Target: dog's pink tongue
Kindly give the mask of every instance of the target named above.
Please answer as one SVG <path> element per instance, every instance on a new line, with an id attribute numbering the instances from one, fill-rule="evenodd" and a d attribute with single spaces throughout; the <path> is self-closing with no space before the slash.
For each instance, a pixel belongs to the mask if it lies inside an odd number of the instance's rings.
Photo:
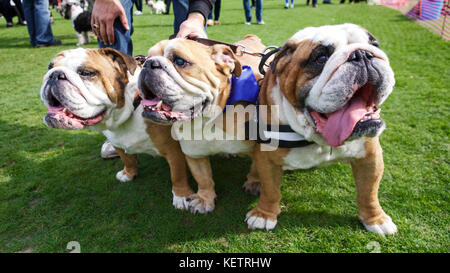
<path id="1" fill-rule="evenodd" d="M 48 106 L 48 112 L 51 113 L 55 113 L 63 110 L 65 108 L 61 106 L 62 107 L 56 107 Z"/>
<path id="2" fill-rule="evenodd" d="M 324 127 L 320 130 L 323 136 L 330 146 L 339 146 L 343 144 L 346 139 L 350 136 L 355 126 L 364 116 L 368 112 L 366 109 L 366 102 L 360 95 L 351 99 L 344 107 L 339 110 L 328 115 L 328 119 Z"/>
<path id="3" fill-rule="evenodd" d="M 162 99 L 160 99 L 156 97 L 157 98 L 151 99 L 153 100 L 149 100 L 143 99 L 141 102 L 141 104 L 145 106 L 152 106 L 158 104 L 158 102 Z"/>

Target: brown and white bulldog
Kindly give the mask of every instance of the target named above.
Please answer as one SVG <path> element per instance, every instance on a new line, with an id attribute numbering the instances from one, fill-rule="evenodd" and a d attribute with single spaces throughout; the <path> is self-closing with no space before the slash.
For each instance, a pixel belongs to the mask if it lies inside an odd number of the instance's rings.
<path id="1" fill-rule="evenodd" d="M 185 160 L 178 143 L 170 138 L 170 129 L 165 126 L 154 126 L 154 139 L 160 148 L 156 148 L 154 142 L 148 137 L 146 124 L 142 116 L 143 108 L 140 104 L 134 105 L 134 99 L 137 93 L 137 80 L 141 70 L 140 65 L 132 57 L 113 49 L 85 49 L 80 48 L 59 52 L 49 64 L 49 70 L 44 77 L 41 89 L 41 97 L 48 109 L 48 113 L 44 116 L 44 122 L 48 127 L 67 129 L 78 129 L 89 128 L 100 131 L 109 139 L 119 154 L 125 165 L 124 169 L 116 174 L 116 178 L 123 183 L 132 180 L 137 174 L 138 161 L 137 154 L 142 153 L 165 156 L 171 168 L 176 170 L 172 175 L 173 189 L 189 187 L 187 177 Z"/>
<path id="2" fill-rule="evenodd" d="M 261 151 L 261 143 L 255 147 L 253 157 L 261 182 L 261 190 L 260 199 L 256 207 L 247 214 L 246 220 L 250 228 L 271 229 L 275 227 L 280 210 L 280 186 L 283 170 L 306 169 L 326 165 L 338 161 L 343 161 L 351 164 L 356 184 L 357 202 L 359 209 L 358 217 L 368 231 L 380 234 L 392 234 L 397 231 L 397 227 L 381 207 L 378 200 L 378 190 L 384 167 L 382 152 L 378 137 L 385 128 L 385 123 L 380 117 L 380 106 L 392 91 L 395 82 L 394 75 L 386 55 L 379 47 L 377 40 L 366 30 L 354 24 L 338 25 L 306 28 L 298 32 L 287 41 L 275 58 L 264 80 L 260 93 L 260 105 L 279 105 L 278 118 L 265 122 L 289 125 L 294 131 L 313 144 L 297 148 L 279 148 L 274 151 Z"/>
<path id="3" fill-rule="evenodd" d="M 150 120 L 149 128 L 157 124 L 174 124 L 173 128 L 178 128 L 183 130 L 173 130 L 172 136 L 178 140 L 185 155 L 190 170 L 198 184 L 198 191 L 185 200 L 189 210 L 193 213 L 206 213 L 214 209 L 216 196 L 210 163 L 208 156 L 222 153 L 251 155 L 255 141 L 236 140 L 231 141 L 215 137 L 227 135 L 233 138 L 235 133 L 230 133 L 231 129 L 244 124 L 235 125 L 234 114 L 230 109 L 223 115 L 223 110 L 230 95 L 230 77 L 241 75 L 241 64 L 251 66 L 253 73 L 258 71 L 259 58 L 247 55 L 237 57 L 228 46 L 219 44 L 207 46 L 191 40 L 181 39 L 174 39 L 161 42 L 149 49 L 148 58 L 144 65 L 139 78 L 140 94 L 143 99 L 144 110 L 143 114 L 146 119 Z M 249 35 L 237 43 L 244 46 L 248 51 L 261 52 L 264 48 L 259 38 L 253 35 Z M 257 181 L 256 173 L 251 171 L 249 175 L 249 181 Z M 192 132 L 192 138 L 185 138 L 183 134 L 187 132 L 190 137 Z M 256 79 L 260 79 L 263 75 L 255 73 Z M 247 105 L 238 101 L 238 105 Z M 150 129 L 150 136 L 154 130 Z"/>

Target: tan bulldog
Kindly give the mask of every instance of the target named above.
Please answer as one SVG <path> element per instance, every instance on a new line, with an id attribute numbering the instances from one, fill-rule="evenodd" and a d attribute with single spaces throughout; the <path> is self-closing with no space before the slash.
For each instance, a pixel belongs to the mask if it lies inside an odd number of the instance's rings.
<path id="1" fill-rule="evenodd" d="M 138 165 L 137 154 L 142 153 L 166 157 L 172 171 L 171 176 L 174 189 L 189 189 L 187 177 L 185 160 L 178 143 L 170 137 L 170 126 L 153 125 L 154 131 L 152 141 L 147 134 L 148 129 L 142 115 L 143 107 L 134 101 L 137 94 L 137 80 L 141 70 L 140 65 L 132 57 L 113 49 L 87 49 L 79 48 L 58 53 L 49 64 L 49 70 L 44 77 L 41 89 L 41 97 L 48 109 L 48 113 L 44 116 L 44 123 L 51 128 L 74 129 L 90 128 L 102 132 L 111 142 L 119 154 L 124 164 L 124 169 L 117 173 L 116 178 L 122 182 L 130 181 L 137 175 Z M 174 200 L 174 205 L 177 206 L 179 200 Z"/>
<path id="2" fill-rule="evenodd" d="M 151 139 L 154 131 L 151 127 L 160 124 L 176 124 L 171 128 L 177 128 L 181 130 L 172 130 L 172 137 L 178 140 L 183 151 L 192 174 L 198 184 L 198 191 L 187 199 L 183 198 L 190 190 L 179 190 L 180 194 L 174 191 L 174 199 L 178 198 L 187 205 L 191 213 L 207 213 L 214 209 L 216 196 L 210 163 L 208 156 L 221 153 L 251 155 L 255 142 L 242 140 L 231 141 L 215 137 L 222 135 L 236 137 L 238 129 L 244 123 L 236 124 L 235 118 L 238 113 L 234 110 L 227 110 L 225 115 L 223 111 L 230 95 L 230 80 L 233 75 L 240 76 L 242 71 L 241 64 L 249 65 L 254 73 L 257 80 L 263 76 L 258 72 L 259 58 L 250 55 L 236 56 L 228 46 L 220 44 L 209 46 L 191 40 L 181 39 L 174 39 L 161 42 L 149 49 L 148 58 L 144 65 L 139 78 L 140 93 L 144 107 L 143 116 L 149 120 L 148 126 Z M 236 43 L 245 46 L 247 51 L 260 52 L 265 48 L 257 36 L 249 35 L 242 40 Z M 253 168 L 244 187 L 250 190 L 258 190 L 258 180 L 256 172 Z M 234 105 L 246 106 L 247 102 L 238 102 Z M 190 135 L 199 137 L 183 137 L 186 132 Z"/>
<path id="3" fill-rule="evenodd" d="M 261 181 L 261 190 L 260 199 L 256 207 L 247 213 L 246 220 L 250 228 L 271 229 L 275 227 L 280 210 L 280 202 L 281 198 L 280 185 L 284 170 L 306 169 L 325 165 L 342 160 L 351 164 L 356 185 L 358 210 L 358 217 L 368 231 L 380 234 L 392 234 L 397 231 L 397 227 L 381 207 L 378 200 L 378 190 L 384 167 L 382 152 L 378 137 L 385 128 L 385 123 L 380 117 L 380 106 L 392 91 L 395 82 L 393 73 L 386 55 L 379 47 L 377 40 L 367 31 L 359 26 L 351 24 L 305 28 L 298 32 L 287 41 L 275 58 L 264 80 L 260 93 L 260 105 L 279 105 L 278 118 L 267 118 L 264 123 L 289 125 L 292 130 L 311 144 L 303 147 L 293 148 L 279 148 L 274 151 L 262 151 L 263 144 L 255 146 L 253 158 Z"/>

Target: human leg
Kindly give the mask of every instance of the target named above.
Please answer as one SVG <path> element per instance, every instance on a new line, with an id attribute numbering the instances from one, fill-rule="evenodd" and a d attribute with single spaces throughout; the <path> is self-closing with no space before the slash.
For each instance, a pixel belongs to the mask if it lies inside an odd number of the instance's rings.
<path id="1" fill-rule="evenodd" d="M 173 0 L 174 21 L 174 34 L 178 33 L 181 23 L 187 18 L 189 5 L 189 1 L 187 0 Z"/>
<path id="2" fill-rule="evenodd" d="M 114 34 L 115 40 L 113 45 L 105 45 L 102 41 L 98 40 L 99 48 L 104 48 L 108 47 L 113 48 L 131 56 L 133 55 L 133 46 L 131 36 L 133 32 L 133 25 L 132 12 L 133 2 L 130 0 L 121 0 L 122 5 L 125 11 L 128 22 L 130 28 L 129 30 L 125 30 L 118 17 L 114 22 Z"/>

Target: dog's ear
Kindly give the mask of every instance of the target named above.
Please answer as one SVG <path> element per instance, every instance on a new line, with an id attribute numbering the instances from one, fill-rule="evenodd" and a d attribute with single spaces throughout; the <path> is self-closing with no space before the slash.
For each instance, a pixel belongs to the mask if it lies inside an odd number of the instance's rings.
<path id="1" fill-rule="evenodd" d="M 105 55 L 109 57 L 113 62 L 117 63 L 122 70 L 126 75 L 127 70 L 128 71 L 133 75 L 138 65 L 136 60 L 133 57 L 111 48 L 102 48 L 104 49 L 99 49 L 100 52 Z"/>
<path id="2" fill-rule="evenodd" d="M 212 56 L 219 70 L 228 76 L 234 74 L 238 78 L 241 74 L 242 70 L 241 65 L 233 51 L 228 46 L 219 44 L 212 47 Z"/>
<path id="3" fill-rule="evenodd" d="M 284 69 L 288 63 L 292 58 L 292 55 L 295 51 L 297 47 L 297 42 L 293 41 L 288 41 L 282 48 L 278 54 L 277 53 L 271 65 L 271 71 L 275 74 L 280 74 Z"/>

